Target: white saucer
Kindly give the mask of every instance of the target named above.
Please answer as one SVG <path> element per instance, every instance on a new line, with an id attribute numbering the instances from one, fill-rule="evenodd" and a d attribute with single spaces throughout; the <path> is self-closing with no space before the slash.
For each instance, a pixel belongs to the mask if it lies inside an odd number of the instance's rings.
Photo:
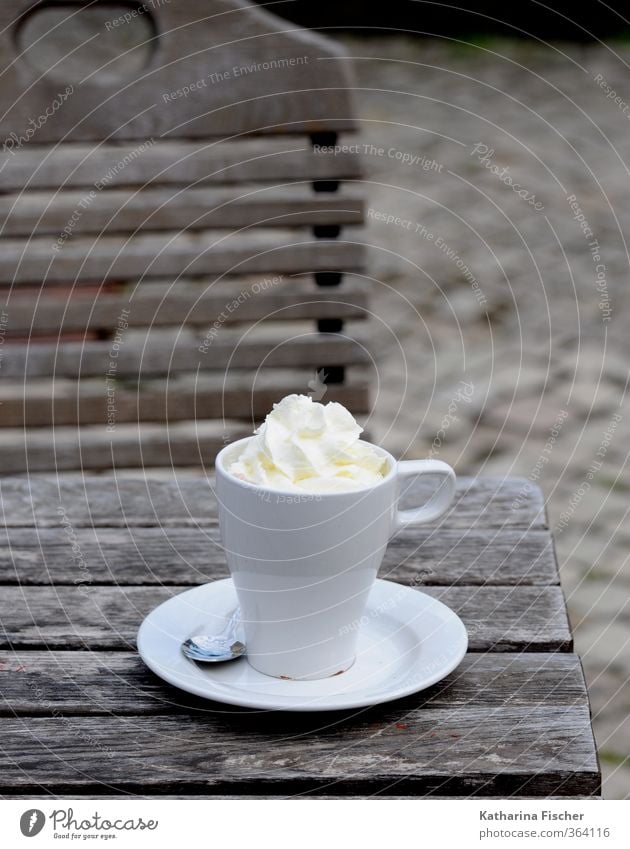
<path id="1" fill-rule="evenodd" d="M 191 589 L 166 601 L 150 613 L 141 625 L 137 640 L 138 652 L 148 667 L 165 681 L 192 694 L 221 702 L 250 708 L 297 711 L 323 711 L 356 708 L 390 701 L 426 688 L 442 679 L 459 664 L 467 650 L 467 632 L 459 617 L 442 603 L 417 590 L 378 579 L 369 596 L 366 612 L 359 628 L 357 657 L 353 666 L 343 674 L 317 681 L 292 681 L 273 678 L 253 670 L 245 658 L 218 664 L 198 664 L 186 658 L 181 651 L 181 643 L 190 636 L 212 626 L 213 619 L 230 613 L 238 605 L 232 580 L 225 579 Z"/>

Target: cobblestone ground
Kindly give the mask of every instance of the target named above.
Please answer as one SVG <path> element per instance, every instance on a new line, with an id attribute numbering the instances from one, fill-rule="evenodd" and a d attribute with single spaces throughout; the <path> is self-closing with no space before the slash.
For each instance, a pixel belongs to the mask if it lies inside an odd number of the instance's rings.
<path id="1" fill-rule="evenodd" d="M 343 39 L 356 64 L 357 102 L 369 208 L 368 267 L 373 280 L 378 378 L 376 410 L 369 427 L 373 436 L 395 452 L 412 457 L 432 454 L 454 464 L 459 473 L 522 475 L 539 483 L 547 497 L 569 610 L 590 688 L 595 728 L 609 798 L 630 797 L 630 641 L 630 525 L 626 522 L 630 481 L 625 463 L 630 442 L 630 410 L 625 398 L 630 352 L 630 291 L 626 234 L 630 228 L 630 125 L 629 48 L 618 45 L 576 46 L 493 41 L 474 46 L 394 38 L 365 39 Z M 464 382 L 470 397 L 451 404 Z"/>

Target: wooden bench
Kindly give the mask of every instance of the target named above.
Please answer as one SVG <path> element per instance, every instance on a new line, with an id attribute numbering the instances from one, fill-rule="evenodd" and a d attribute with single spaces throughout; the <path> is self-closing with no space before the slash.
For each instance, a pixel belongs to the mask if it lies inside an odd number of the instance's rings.
<path id="1" fill-rule="evenodd" d="M 146 669 L 135 651 L 135 637 L 142 618 L 157 604 L 189 587 L 228 575 L 218 536 L 216 503 L 210 479 L 183 476 L 171 482 L 110 476 L 61 476 L 0 478 L 3 527 L 0 531 L 0 711 L 3 715 L 0 760 L 0 795 L 65 795 L 73 798 L 117 795 L 203 797 L 374 796 L 598 796 L 600 773 L 591 729 L 588 698 L 580 662 L 576 657 L 540 490 L 517 479 L 459 479 L 455 505 L 439 525 L 401 531 L 388 548 L 380 576 L 436 596 L 457 611 L 469 630 L 469 653 L 456 671 L 430 689 L 390 704 L 357 711 L 320 715 L 248 711 L 191 697 L 165 684 Z"/>
<path id="2" fill-rule="evenodd" d="M 0 92 L 0 374 L 0 472 L 211 464 L 218 447 L 251 429 L 278 399 L 290 392 L 311 392 L 344 402 L 355 414 L 368 411 L 365 344 L 356 327 L 367 315 L 362 250 L 351 230 L 364 219 L 360 195 L 352 185 L 360 175 L 357 155 L 347 152 L 327 153 L 322 147 L 348 142 L 354 131 L 348 70 L 334 43 L 239 0 L 148 1 L 136 15 L 118 4 L 46 6 L 32 12 L 29 0 L 0 3 L 0 48 L 4 61 Z"/>

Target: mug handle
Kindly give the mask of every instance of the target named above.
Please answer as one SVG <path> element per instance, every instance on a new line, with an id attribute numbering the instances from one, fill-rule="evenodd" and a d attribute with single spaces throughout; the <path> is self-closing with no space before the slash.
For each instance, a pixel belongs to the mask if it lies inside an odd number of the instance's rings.
<path id="1" fill-rule="evenodd" d="M 456 477 L 454 470 L 446 463 L 438 460 L 425 459 L 423 460 L 413 460 L 399 461 L 397 465 L 397 476 L 399 491 L 401 482 L 410 477 L 416 477 L 422 475 L 433 475 L 442 478 L 440 485 L 425 504 L 420 507 L 403 510 L 395 509 L 394 532 L 409 525 L 426 523 L 438 518 L 444 514 L 451 504 L 454 498 Z"/>

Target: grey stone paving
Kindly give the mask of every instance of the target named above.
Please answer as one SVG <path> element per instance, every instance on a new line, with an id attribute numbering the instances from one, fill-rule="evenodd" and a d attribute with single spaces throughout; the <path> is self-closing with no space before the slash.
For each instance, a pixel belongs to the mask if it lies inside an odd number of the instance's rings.
<path id="1" fill-rule="evenodd" d="M 612 798 L 630 797 L 630 587 L 627 456 L 630 445 L 630 409 L 626 396 L 630 350 L 630 298 L 628 246 L 630 227 L 630 96 L 630 48 L 612 45 L 578 47 L 497 41 L 478 47 L 397 38 L 343 39 L 355 59 L 357 112 L 361 122 L 360 144 L 373 145 L 364 155 L 369 214 L 367 236 L 375 318 L 376 408 L 370 426 L 372 436 L 395 452 L 409 457 L 436 456 L 453 463 L 460 473 L 519 474 L 538 482 L 546 494 L 569 608 L 591 693 L 595 730 L 605 775 L 605 795 Z M 463 385 L 472 386 L 469 397 L 460 398 L 448 419 L 449 406 Z"/>

